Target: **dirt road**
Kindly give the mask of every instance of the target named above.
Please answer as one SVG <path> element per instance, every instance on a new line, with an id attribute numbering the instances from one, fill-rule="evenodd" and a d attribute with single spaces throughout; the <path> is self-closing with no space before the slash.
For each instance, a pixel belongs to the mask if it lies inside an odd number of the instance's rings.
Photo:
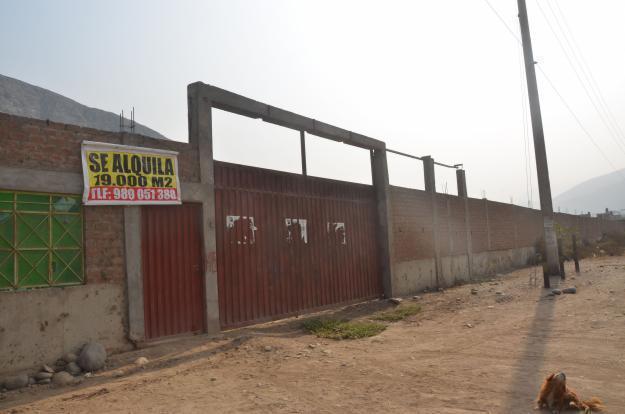
<path id="1" fill-rule="evenodd" d="M 230 332 L 217 340 L 200 336 L 112 357 L 109 368 L 77 386 L 59 389 L 36 387 L 0 395 L 0 411 L 58 413 L 150 412 L 157 413 L 186 412 L 223 413 L 246 412 L 286 413 L 386 412 L 405 413 L 533 413 L 533 401 L 541 380 L 548 372 L 564 370 L 571 386 L 584 397 L 598 396 L 604 400 L 611 413 L 625 413 L 625 257 L 611 257 L 583 261 L 581 275 L 575 275 L 569 266 L 569 277 L 563 286 L 578 286 L 578 294 L 547 297 L 539 274 L 537 286 L 530 286 L 529 281 L 534 269 L 519 270 L 479 284 L 461 286 L 438 293 L 425 294 L 417 301 L 422 304 L 422 312 L 403 321 L 390 324 L 387 330 L 373 338 L 345 341 L 322 340 L 299 330 L 301 318 Z M 391 305 L 377 301 L 334 312 L 338 317 L 364 317 Z M 143 369 L 131 363 L 139 356 L 147 356 L 151 362 Z M 479 289 L 477 294 L 470 294 L 473 287 Z"/>

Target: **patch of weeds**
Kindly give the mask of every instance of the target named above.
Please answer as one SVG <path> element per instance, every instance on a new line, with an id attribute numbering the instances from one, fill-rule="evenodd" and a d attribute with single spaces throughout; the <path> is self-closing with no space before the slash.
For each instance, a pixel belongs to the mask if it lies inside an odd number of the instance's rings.
<path id="1" fill-rule="evenodd" d="M 303 322 L 302 327 L 310 333 L 322 338 L 337 339 L 356 339 L 374 336 L 380 333 L 386 329 L 385 325 L 375 322 L 351 321 L 332 319 L 313 318 Z"/>
<path id="2" fill-rule="evenodd" d="M 381 312 L 377 313 L 372 319 L 390 322 L 394 322 L 402 320 L 408 317 L 416 314 L 421 311 L 421 306 L 416 304 L 409 304 L 405 305 L 399 305 L 394 309 L 389 311 Z"/>

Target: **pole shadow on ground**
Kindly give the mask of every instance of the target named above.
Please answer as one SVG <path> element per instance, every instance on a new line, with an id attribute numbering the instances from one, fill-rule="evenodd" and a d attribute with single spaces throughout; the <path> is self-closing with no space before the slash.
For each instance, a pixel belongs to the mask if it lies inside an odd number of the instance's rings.
<path id="1" fill-rule="evenodd" d="M 502 413 L 517 413 L 544 412 L 542 411 L 534 411 L 535 399 L 545 375 L 544 368 L 547 348 L 554 322 L 555 306 L 556 300 L 552 297 L 545 296 L 549 289 L 541 289 L 538 295 L 531 325 L 528 330 L 524 344 L 512 373 L 512 379 L 503 408 Z M 553 288 L 558 287 L 560 279 L 551 277 L 551 284 Z M 557 371 L 557 366 L 552 368 Z"/>

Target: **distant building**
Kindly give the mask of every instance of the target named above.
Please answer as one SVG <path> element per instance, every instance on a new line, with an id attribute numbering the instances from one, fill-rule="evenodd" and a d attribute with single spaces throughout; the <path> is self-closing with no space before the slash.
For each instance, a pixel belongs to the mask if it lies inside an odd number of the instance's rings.
<path id="1" fill-rule="evenodd" d="M 597 218 L 602 218 L 604 219 L 616 221 L 625 220 L 625 216 L 622 211 L 612 211 L 607 208 L 606 208 L 604 213 L 599 213 L 597 214 Z"/>

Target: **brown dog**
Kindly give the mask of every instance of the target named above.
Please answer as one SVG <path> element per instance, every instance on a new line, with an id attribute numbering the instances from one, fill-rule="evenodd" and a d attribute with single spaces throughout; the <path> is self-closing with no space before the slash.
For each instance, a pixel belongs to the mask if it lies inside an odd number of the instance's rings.
<path id="1" fill-rule="evenodd" d="M 604 408 L 602 401 L 595 397 L 589 400 L 582 401 L 575 392 L 566 386 L 566 375 L 562 372 L 556 374 L 552 373 L 546 378 L 541 387 L 537 400 L 538 408 L 546 408 L 554 410 L 555 413 L 560 413 L 562 410 L 570 408 L 583 409 L 585 413 L 591 413 L 593 410 L 600 411 Z"/>

